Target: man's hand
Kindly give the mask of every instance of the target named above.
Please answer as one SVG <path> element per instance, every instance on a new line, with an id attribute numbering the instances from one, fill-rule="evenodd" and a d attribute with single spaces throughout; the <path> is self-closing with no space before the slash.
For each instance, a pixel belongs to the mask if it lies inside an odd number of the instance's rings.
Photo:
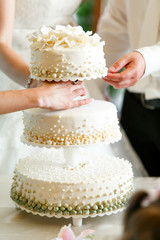
<path id="1" fill-rule="evenodd" d="M 115 89 L 124 88 L 126 88 L 135 85 L 143 75 L 145 71 L 145 61 L 141 53 L 135 51 L 127 54 L 122 57 L 117 61 L 109 68 L 109 72 L 106 77 L 102 78 L 109 84 L 112 85 Z M 125 68 L 125 70 L 119 73 L 119 71 L 123 68 Z"/>

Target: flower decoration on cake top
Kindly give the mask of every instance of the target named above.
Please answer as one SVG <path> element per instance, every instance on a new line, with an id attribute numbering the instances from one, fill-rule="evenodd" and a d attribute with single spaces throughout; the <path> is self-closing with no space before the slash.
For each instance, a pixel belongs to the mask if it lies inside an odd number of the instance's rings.
<path id="1" fill-rule="evenodd" d="M 42 26 L 38 31 L 33 33 L 29 40 L 31 43 L 30 47 L 31 49 L 31 57 L 30 68 L 31 76 L 36 79 L 52 81 L 52 80 L 57 81 L 66 81 L 71 80 L 71 81 L 88 79 L 87 80 L 99 78 L 107 74 L 106 62 L 104 56 L 103 47 L 105 43 L 101 39 L 97 33 L 93 34 L 93 36 L 91 31 L 84 32 L 81 26 L 76 26 L 66 25 L 68 26 L 57 25 L 54 29 L 46 26 Z"/>

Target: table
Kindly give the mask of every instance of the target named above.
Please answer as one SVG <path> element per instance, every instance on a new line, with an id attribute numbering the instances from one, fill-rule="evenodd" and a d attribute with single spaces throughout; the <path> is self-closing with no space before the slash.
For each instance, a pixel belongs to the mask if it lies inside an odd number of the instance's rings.
<path id="1" fill-rule="evenodd" d="M 0 240 L 50 240 L 57 236 L 60 229 L 63 225 L 67 225 L 71 223 L 71 219 L 63 219 L 51 218 L 36 216 L 32 215 L 22 211 L 15 208 L 14 202 L 10 199 L 9 194 L 11 183 L 12 175 L 0 175 L 0 188 L 1 192 L 0 205 Z M 122 221 L 124 212 L 115 215 L 92 218 L 83 219 L 83 227 L 76 227 L 72 226 L 73 231 L 77 235 L 82 231 L 89 228 L 95 230 L 95 239 L 102 240 L 118 240 L 121 235 L 122 231 Z M 146 189 L 151 192 L 155 192 L 158 186 L 160 186 L 160 178 L 138 177 L 135 180 L 135 184 L 136 190 L 142 189 Z"/>

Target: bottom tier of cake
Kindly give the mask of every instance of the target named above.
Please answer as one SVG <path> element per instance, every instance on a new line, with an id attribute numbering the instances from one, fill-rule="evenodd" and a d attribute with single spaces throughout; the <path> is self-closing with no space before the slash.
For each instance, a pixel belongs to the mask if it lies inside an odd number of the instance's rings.
<path id="1" fill-rule="evenodd" d="M 112 212 L 123 209 L 128 201 L 134 190 L 132 165 L 126 160 L 114 157 L 102 156 L 95 157 L 95 159 L 86 159 L 86 163 L 80 164 L 73 168 L 67 168 L 61 164 L 56 163 L 53 159 L 46 155 L 38 155 L 36 156 L 32 156 L 20 159 L 16 166 L 14 173 L 13 181 L 11 189 L 11 197 L 13 201 L 23 209 L 30 212 L 44 216 L 45 215 L 50 217 L 55 216 L 67 216 L 71 215 L 88 216 Z"/>

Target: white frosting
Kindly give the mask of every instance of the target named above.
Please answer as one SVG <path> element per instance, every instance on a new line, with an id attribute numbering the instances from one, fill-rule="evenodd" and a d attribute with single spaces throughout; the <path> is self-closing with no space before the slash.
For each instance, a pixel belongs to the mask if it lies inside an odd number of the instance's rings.
<path id="1" fill-rule="evenodd" d="M 24 130 L 23 135 L 25 139 L 29 142 L 40 144 L 53 145 L 83 145 L 96 143 L 103 142 L 109 143 L 113 143 L 121 138 L 121 135 L 118 123 L 117 112 L 115 105 L 109 102 L 105 101 L 100 101 L 96 100 L 87 105 L 76 108 L 60 111 L 52 111 L 41 109 L 35 109 L 25 110 L 23 119 L 24 123 Z"/>
<path id="2" fill-rule="evenodd" d="M 87 161 L 87 163 L 82 165 L 77 168 L 68 169 L 58 165 L 54 159 L 54 155 L 52 159 L 46 155 L 39 154 L 39 155 L 23 158 L 25 159 L 20 159 L 16 166 L 15 173 L 15 188 L 16 192 L 35 202 L 46 203 L 53 205 L 64 204 L 73 205 L 73 203 L 77 205 L 94 204 L 99 201 L 100 202 L 110 200 L 124 198 L 124 195 L 133 189 L 133 174 L 131 164 L 126 160 L 113 157 L 101 156 Z"/>
<path id="3" fill-rule="evenodd" d="M 72 27 L 69 25 L 65 27 L 59 25 L 54 29 L 44 26 L 30 38 L 31 43 L 32 41 L 31 47 L 32 53 L 30 66 L 31 76 L 38 79 L 52 81 L 61 81 L 59 80 L 67 81 L 69 80 L 74 81 L 77 79 L 81 80 L 88 79 L 95 79 L 106 75 L 107 73 L 106 63 L 104 57 L 103 47 L 104 43 L 96 33 L 91 35 L 92 32 L 84 32 L 80 26 Z"/>

